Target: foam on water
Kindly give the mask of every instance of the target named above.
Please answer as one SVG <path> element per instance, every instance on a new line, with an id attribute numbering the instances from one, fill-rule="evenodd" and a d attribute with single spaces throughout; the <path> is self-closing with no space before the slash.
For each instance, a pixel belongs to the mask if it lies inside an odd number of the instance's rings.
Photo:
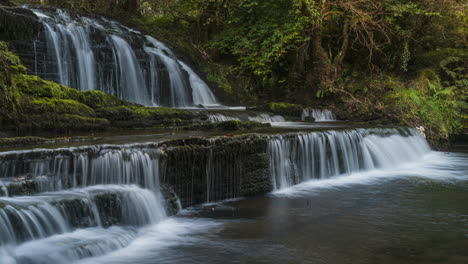
<path id="1" fill-rule="evenodd" d="M 468 180 L 468 155 L 461 153 L 446 153 L 433 151 L 424 155 L 419 159 L 412 162 L 408 162 L 391 168 L 377 169 L 361 172 L 357 172 L 350 174 L 343 174 L 327 179 L 320 179 L 306 181 L 300 184 L 274 191 L 270 195 L 283 197 L 281 196 L 291 197 L 315 194 L 319 194 L 321 190 L 328 189 L 333 189 L 347 187 L 355 185 L 363 185 L 374 184 L 390 180 L 404 178 L 410 178 L 425 179 L 433 181 L 439 181 L 451 183 Z"/>
<path id="2" fill-rule="evenodd" d="M 270 139 L 268 150 L 270 157 L 270 167 L 274 189 L 278 190 L 313 179 L 325 179 L 345 174 L 349 174 L 379 169 L 393 168 L 406 162 L 418 160 L 430 151 L 430 147 L 422 136 L 413 129 L 399 131 L 394 129 L 368 130 L 361 130 L 313 132 L 281 136 L 274 136 Z"/>

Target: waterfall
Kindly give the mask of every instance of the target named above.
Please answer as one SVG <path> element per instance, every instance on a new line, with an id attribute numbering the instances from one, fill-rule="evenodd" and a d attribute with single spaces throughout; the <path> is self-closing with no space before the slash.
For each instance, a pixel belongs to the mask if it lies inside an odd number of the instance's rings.
<path id="1" fill-rule="evenodd" d="M 63 10 L 39 9 L 35 7 L 31 9 L 37 16 L 44 26 L 44 34 L 34 41 L 34 65 L 28 65 L 28 59 L 24 60 L 25 64 L 36 71 L 40 77 L 83 91 L 92 90 L 99 90 L 116 96 L 122 99 L 148 106 L 191 107 L 201 105 L 219 105 L 214 95 L 208 86 L 187 64 L 180 61 L 171 49 L 161 42 L 151 37 L 112 21 L 101 18 L 90 18 L 78 15 L 72 16 Z M 41 44 L 36 47 L 36 43 Z"/>
<path id="2" fill-rule="evenodd" d="M 270 158 L 270 167 L 273 186 L 275 190 L 291 186 L 307 180 L 329 178 L 335 176 L 380 168 L 390 168 L 398 166 L 403 163 L 416 160 L 429 152 L 430 148 L 424 138 L 414 129 L 403 130 L 391 129 L 370 130 L 362 129 L 341 131 L 313 132 L 271 137 L 268 144 L 268 150 Z"/>
<path id="3" fill-rule="evenodd" d="M 0 196 L 9 196 L 8 190 L 6 185 L 1 179 L 0 181 L 0 194 L 3 194 L 1 195 Z"/>
<path id="4" fill-rule="evenodd" d="M 205 82 L 186 64 L 180 61 L 179 62 L 180 64 L 185 71 L 189 74 L 189 78 L 190 86 L 192 87 L 192 91 L 193 101 L 195 105 L 207 105 L 209 106 L 218 105 L 217 101 L 214 95 Z"/>
<path id="5" fill-rule="evenodd" d="M 229 111 L 225 111 L 221 113 L 208 113 L 208 120 L 213 123 L 220 122 L 235 120 L 242 121 L 254 121 L 262 123 L 285 122 L 285 118 L 281 116 L 264 113 L 259 113 L 255 112 L 235 111 L 227 112 Z"/>
<path id="6" fill-rule="evenodd" d="M 73 149 L 49 150 L 41 150 L 22 152 L 8 152 L 0 154 L 0 178 L 8 180 L 20 178 L 33 181 L 37 192 L 58 191 L 68 188 L 83 188 L 91 185 L 108 184 L 137 184 L 145 188 L 153 190 L 159 190 L 159 149 L 134 146 L 121 146 L 117 148 L 103 146 Z"/>
<path id="7" fill-rule="evenodd" d="M 9 192 L 0 198 L 0 263 L 64 263 L 94 256 L 100 256 L 128 246 L 153 226 L 167 219 L 167 206 L 180 208 L 198 204 L 267 193 L 313 179 L 324 179 L 377 169 L 391 169 L 407 162 L 416 161 L 431 151 L 427 143 L 416 130 L 407 128 L 361 129 L 295 133 L 280 135 L 245 135 L 234 138 L 224 137 L 209 139 L 194 138 L 157 143 L 87 146 L 53 149 L 18 150 L 0 153 L 0 179 L 2 188 Z"/>
<path id="8" fill-rule="evenodd" d="M 335 121 L 337 120 L 336 117 L 332 111 L 325 109 L 323 110 L 319 109 L 307 108 L 303 110 L 301 118 L 303 122 L 304 121 L 305 121 L 307 117 L 312 117 L 316 120 L 314 121 Z"/>
<path id="9" fill-rule="evenodd" d="M 112 34 L 111 39 L 114 45 L 116 52 L 120 71 L 119 72 L 120 79 L 119 81 L 121 86 L 129 88 L 134 87 L 133 89 L 123 89 L 122 92 L 121 97 L 129 101 L 136 102 L 146 105 L 150 105 L 149 96 L 147 92 L 146 84 L 141 69 L 134 52 L 130 46 L 127 41 L 120 37 L 113 35 Z"/>
<path id="10" fill-rule="evenodd" d="M 135 226 L 143 226 L 152 223 L 156 223 L 166 217 L 164 206 L 161 198 L 156 193 L 135 186 L 115 185 L 103 185 L 79 189 L 74 189 L 60 192 L 46 193 L 35 196 L 26 196 L 0 199 L 0 228 L 3 234 L 0 238 L 0 244 L 6 245 L 33 239 L 41 239 L 53 235 L 69 232 L 74 228 L 85 227 L 102 226 L 103 217 L 118 217 L 118 223 L 122 225 Z M 104 208 L 109 204 L 99 204 L 100 199 L 108 195 L 115 195 L 114 208 Z M 115 214 L 106 216 L 104 212 Z"/>

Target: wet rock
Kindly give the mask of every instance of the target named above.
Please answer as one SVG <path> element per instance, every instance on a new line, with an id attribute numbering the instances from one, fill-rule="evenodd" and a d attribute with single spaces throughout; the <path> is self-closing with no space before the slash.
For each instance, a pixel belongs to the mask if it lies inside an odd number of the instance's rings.
<path id="1" fill-rule="evenodd" d="M 245 196 L 263 194 L 272 190 L 272 184 L 269 175 L 269 166 L 267 152 L 267 136 L 248 135 L 234 138 L 223 137 L 210 140 L 197 138 L 164 142 L 168 147 L 167 151 L 161 158 L 161 181 L 165 184 L 171 186 L 180 198 L 183 207 L 210 202 Z"/>
<path id="2" fill-rule="evenodd" d="M 42 26 L 38 20 L 37 16 L 31 11 L 23 8 L 11 7 L 6 7 L 12 4 L 8 1 L 3 0 L 0 3 L 0 40 L 7 40 L 5 41 L 17 40 L 30 39 L 34 37 L 37 33 L 41 31 Z"/>

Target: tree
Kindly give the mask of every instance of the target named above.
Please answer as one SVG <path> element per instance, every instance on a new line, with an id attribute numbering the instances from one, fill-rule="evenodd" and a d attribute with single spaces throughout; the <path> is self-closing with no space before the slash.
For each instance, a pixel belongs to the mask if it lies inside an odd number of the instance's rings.
<path id="1" fill-rule="evenodd" d="M 390 42 L 390 28 L 385 20 L 385 10 L 381 0 L 322 0 L 318 1 L 306 0 L 302 0 L 303 7 L 302 9 L 310 18 L 310 26 L 304 31 L 308 37 L 308 41 L 301 46 L 297 54 L 297 70 L 305 76 L 307 88 L 314 94 L 321 97 L 325 91 L 332 88 L 341 76 L 345 58 L 350 49 L 363 49 L 367 50 L 367 59 L 370 61 L 374 53 Z"/>

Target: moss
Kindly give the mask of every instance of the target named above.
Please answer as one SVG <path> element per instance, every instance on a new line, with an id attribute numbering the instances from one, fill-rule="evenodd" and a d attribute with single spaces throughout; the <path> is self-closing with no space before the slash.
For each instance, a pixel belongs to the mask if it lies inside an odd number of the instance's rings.
<path id="1" fill-rule="evenodd" d="M 38 97 L 45 97 L 61 99 L 82 100 L 84 101 L 82 92 L 80 92 L 74 89 L 63 86 L 53 82 L 43 80 L 37 76 L 22 74 L 18 74 L 20 75 L 15 76 L 15 83 L 22 93 L 27 94 Z"/>
<path id="2" fill-rule="evenodd" d="M 11 115 L 17 107 L 19 102 L 20 94 L 15 84 L 14 80 L 14 76 L 21 73 L 23 73 L 27 70 L 20 64 L 19 58 L 9 51 L 6 43 L 0 41 L 0 111 L 6 111 L 6 116 L 11 116 Z"/>
<path id="3" fill-rule="evenodd" d="M 202 114 L 197 113 L 185 110 L 161 107 L 146 107 L 131 105 L 126 106 L 108 107 L 96 109 L 96 113 L 98 117 L 105 118 L 111 121 L 112 125 L 118 127 L 164 127 L 188 125 L 192 124 L 194 121 L 203 119 Z"/>
<path id="4" fill-rule="evenodd" d="M 43 138 L 39 137 L 16 137 L 12 138 L 0 138 L 0 147 L 14 147 L 28 145 L 42 144 L 48 142 L 48 139 Z"/>
<path id="5" fill-rule="evenodd" d="M 95 117 L 94 110 L 88 106 L 74 100 L 50 98 L 39 98 L 34 100 L 27 106 L 31 108 L 27 110 L 27 112 L 34 113 L 46 113 L 67 114 L 71 114 L 78 115 L 86 117 Z"/>
<path id="6" fill-rule="evenodd" d="M 84 104 L 85 104 L 93 108 L 112 107 L 124 105 L 129 105 L 130 103 L 123 101 L 112 95 L 109 95 L 103 92 L 93 90 L 91 91 L 82 92 L 80 97 L 76 99 Z"/>
<path id="7" fill-rule="evenodd" d="M 311 123 L 315 122 L 315 118 L 312 116 L 306 116 L 304 121 L 310 123 Z"/>
<path id="8" fill-rule="evenodd" d="M 17 129 L 20 131 L 52 131 L 59 132 L 80 131 L 103 130 L 109 127 L 110 123 L 107 119 L 99 118 L 93 118 L 70 114 L 64 114 L 60 115 L 54 114 L 32 115 L 28 115 L 22 116 L 17 125 Z"/>

